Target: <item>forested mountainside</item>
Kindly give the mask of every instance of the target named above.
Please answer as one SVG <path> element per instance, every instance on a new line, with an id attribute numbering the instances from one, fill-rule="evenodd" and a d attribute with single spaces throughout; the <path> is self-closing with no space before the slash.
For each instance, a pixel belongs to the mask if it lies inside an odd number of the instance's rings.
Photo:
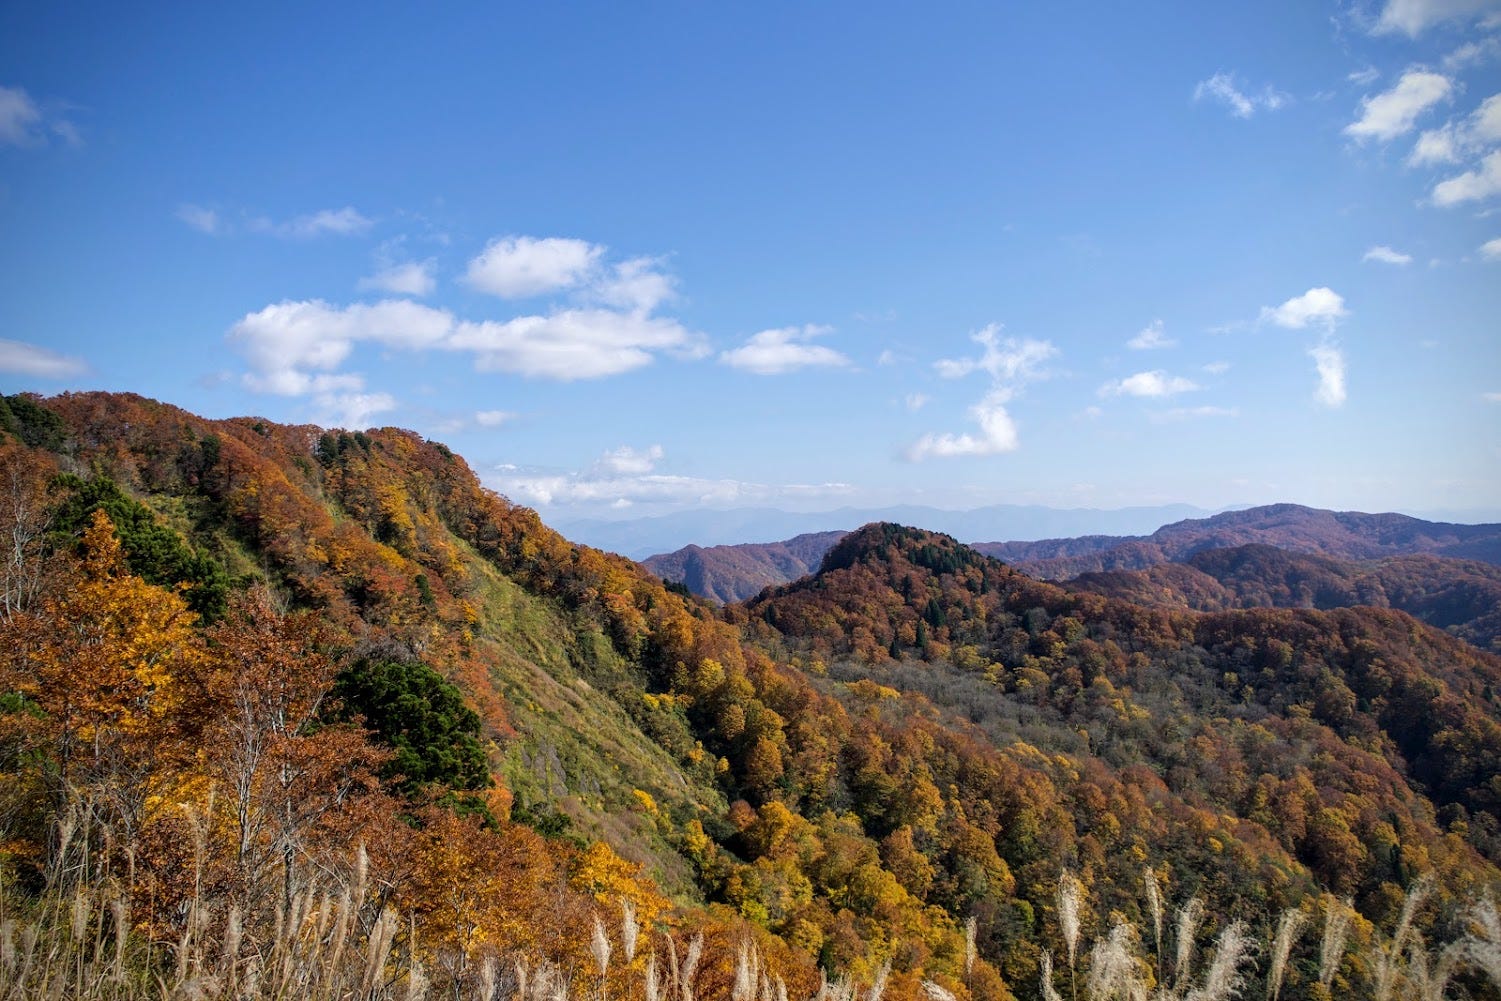
<path id="1" fill-rule="evenodd" d="M 1199 551 L 1182 562 L 1159 564 L 1142 570 L 1087 573 L 1067 582 L 1066 586 L 1144 604 L 1207 611 L 1262 607 L 1334 609 L 1359 605 L 1398 609 L 1483 649 L 1501 653 L 1501 568 L 1489 563 L 1420 554 L 1361 561 L 1294 553 L 1261 544 Z"/>
<path id="2" fill-rule="evenodd" d="M 5 907 L 19 947 L 0 950 L 0 988 L 14 996 L 197 997 L 627 997 L 715 998 L 1034 998 L 1088 976 L 1176 996 L 1239 975 L 1252 991 L 1307 997 L 1364 996 L 1433 982 L 1444 943 L 1454 944 L 1451 991 L 1492 998 L 1501 807 L 1500 661 L 1391 610 L 1173 612 L 1038 583 L 941 535 L 876 525 L 842 539 L 816 576 L 721 611 L 670 589 L 626 559 L 568 543 L 529 512 L 483 489 L 460 457 L 407 431 L 328 432 L 247 418 L 213 422 L 137 396 L 8 397 L 0 414 L 0 513 L 8 542 L 0 632 L 0 811 Z M 1185 918 L 1156 937 L 1164 908 Z M 1304 918 L 1314 931 L 1277 936 Z"/>
<path id="3" fill-rule="evenodd" d="M 847 533 L 842 530 L 799 535 L 783 542 L 702 547 L 691 545 L 671 553 L 652 556 L 642 561 L 642 565 L 665 580 L 681 584 L 694 594 L 720 603 L 731 603 L 753 597 L 765 588 L 793 580 L 815 571 L 827 551 Z"/>
<path id="4" fill-rule="evenodd" d="M 1430 522 L 1394 513 L 1371 514 L 1319 510 L 1292 504 L 1277 504 L 1176 522 L 1142 538 L 1098 536 L 1030 542 L 976 542 L 975 548 L 986 554 L 1026 568 L 1029 573 L 1051 579 L 1065 579 L 1089 572 L 1141 569 L 1165 562 L 1181 561 L 1199 551 L 1260 544 L 1300 553 L 1320 554 L 1344 559 L 1363 560 L 1420 553 L 1501 564 L 1501 524 L 1468 525 Z"/>

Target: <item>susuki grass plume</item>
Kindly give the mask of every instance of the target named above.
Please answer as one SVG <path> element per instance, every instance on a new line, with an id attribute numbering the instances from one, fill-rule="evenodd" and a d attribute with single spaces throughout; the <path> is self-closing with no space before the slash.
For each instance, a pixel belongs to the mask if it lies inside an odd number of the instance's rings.
<path id="1" fill-rule="evenodd" d="M 1290 908 L 1281 915 L 1272 947 L 1271 960 L 1267 980 L 1267 1001 L 1277 1001 L 1285 976 L 1288 959 L 1293 945 L 1301 932 L 1306 920 L 1306 915 L 1298 908 Z"/>
<path id="2" fill-rule="evenodd" d="M 1337 972 L 1343 958 L 1353 912 L 1353 906 L 1350 900 L 1341 901 L 1327 893 L 1324 897 L 1325 920 L 1320 949 L 1319 983 L 1327 989 Z"/>

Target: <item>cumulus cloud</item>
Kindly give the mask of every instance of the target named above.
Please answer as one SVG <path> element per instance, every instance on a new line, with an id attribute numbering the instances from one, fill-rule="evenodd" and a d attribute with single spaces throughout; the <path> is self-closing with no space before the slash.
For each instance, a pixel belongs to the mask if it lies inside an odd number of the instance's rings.
<path id="1" fill-rule="evenodd" d="M 1468 22 L 1480 15 L 1498 8 L 1497 0 L 1387 0 L 1373 28 L 1376 34 L 1402 33 L 1415 38 L 1431 27 L 1448 22 Z"/>
<path id="2" fill-rule="evenodd" d="M 1278 92 L 1269 85 L 1256 94 L 1243 93 L 1232 74 L 1218 73 L 1196 85 L 1194 95 L 1196 101 L 1208 99 L 1216 101 L 1226 106 L 1235 117 L 1249 118 L 1259 109 L 1274 111 L 1283 106 L 1288 100 L 1287 95 Z"/>
<path id="3" fill-rule="evenodd" d="M 1101 396 L 1130 396 L 1146 398 L 1159 398 L 1197 390 L 1201 388 L 1197 383 L 1182 377 L 1172 376 L 1161 370 L 1140 372 L 1105 384 L 1099 391 Z"/>
<path id="4" fill-rule="evenodd" d="M 477 370 L 567 381 L 615 375 L 650 364 L 656 357 L 700 358 L 708 353 L 703 338 L 672 318 L 651 315 L 651 311 L 670 291 L 671 279 L 657 271 L 654 259 L 640 258 L 597 271 L 598 283 L 585 290 L 592 302 L 499 320 L 466 320 L 447 310 L 398 299 L 338 306 L 320 300 L 286 301 L 246 315 L 230 329 L 228 337 L 250 364 L 244 382 L 259 391 L 296 395 L 356 388 L 360 378 L 340 371 L 361 342 L 393 349 L 415 351 L 438 350 L 469 354 Z M 430 262 L 391 264 L 361 285 L 416 296 L 432 289 L 434 268 Z"/>
<path id="5" fill-rule="evenodd" d="M 1411 131 L 1420 115 L 1433 106 L 1449 97 L 1453 89 L 1453 83 L 1448 77 L 1417 67 L 1407 70 L 1392 88 L 1380 94 L 1362 99 L 1360 118 L 1345 127 L 1344 133 L 1360 141 L 1371 139 L 1386 141 Z"/>
<path id="6" fill-rule="evenodd" d="M 1126 344 L 1129 348 L 1135 350 L 1151 350 L 1171 347 L 1175 345 L 1176 341 L 1166 337 L 1163 330 L 1163 322 L 1158 318 L 1141 331 Z"/>
<path id="7" fill-rule="evenodd" d="M 396 409 L 397 402 L 391 395 L 383 392 L 372 393 L 349 392 L 345 393 L 321 393 L 314 399 L 320 413 L 319 423 L 327 427 L 354 429 L 368 427 L 373 416 Z"/>
<path id="8" fill-rule="evenodd" d="M 1331 327 L 1348 314 L 1342 297 L 1327 287 L 1315 287 L 1300 296 L 1292 298 L 1275 308 L 1263 307 L 1260 316 L 1261 322 L 1268 322 L 1290 329 L 1302 329 L 1312 325 Z"/>
<path id="9" fill-rule="evenodd" d="M 436 286 L 436 260 L 430 259 L 421 262 L 411 261 L 386 263 L 373 274 L 359 280 L 358 287 L 362 290 L 372 290 L 419 297 L 429 295 Z"/>
<path id="10" fill-rule="evenodd" d="M 969 409 L 969 416 L 978 426 L 978 434 L 927 433 L 907 449 L 907 456 L 912 462 L 926 459 L 966 456 L 988 456 L 1013 451 L 1020 445 L 1016 425 L 1006 409 L 1012 393 L 1005 389 L 995 389 Z"/>
<path id="11" fill-rule="evenodd" d="M 47 348 L 19 341 L 0 339 L 0 372 L 49 379 L 63 379 L 84 374 L 89 370 L 84 362 L 79 359 L 63 355 Z"/>
<path id="12" fill-rule="evenodd" d="M 935 363 L 935 370 L 944 378 L 961 378 L 977 371 L 989 374 L 992 389 L 968 410 L 969 418 L 977 425 L 978 433 L 927 433 L 907 448 L 906 456 L 910 461 L 961 456 L 987 456 L 1013 451 L 1019 446 L 1018 430 L 1006 407 L 1023 386 L 1044 377 L 1043 364 L 1058 352 L 1050 342 L 1030 339 L 1000 339 L 1000 326 L 992 323 L 971 337 L 984 348 L 978 356 L 958 359 L 944 359 Z"/>
<path id="13" fill-rule="evenodd" d="M 499 427 L 515 419 L 516 413 L 500 410 L 477 411 L 473 416 L 474 424 L 484 428 L 492 428 Z"/>
<path id="14" fill-rule="evenodd" d="M 24 88 L 0 86 L 0 146 L 34 147 L 47 145 L 54 138 L 73 146 L 81 145 L 81 137 L 77 127 L 60 112 L 42 107 Z"/>
<path id="15" fill-rule="evenodd" d="M 1479 247 L 1479 252 L 1484 259 L 1489 260 L 1501 260 L 1501 238 L 1496 238 L 1486 242 Z"/>
<path id="16" fill-rule="evenodd" d="M 469 262 L 465 281 L 477 290 L 506 299 L 527 298 L 574 288 L 587 280 L 606 248 L 582 240 L 565 238 L 535 238 L 527 236 L 507 236 L 491 241 L 481 253 Z"/>
<path id="17" fill-rule="evenodd" d="M 1501 192 L 1501 149 L 1487 155 L 1476 168 L 1439 182 L 1433 189 L 1431 199 L 1434 204 L 1441 207 L 1450 207 L 1467 202 L 1483 200 Z"/>
<path id="18" fill-rule="evenodd" d="M 674 319 L 600 309 L 566 309 L 544 315 L 521 316 L 505 321 L 465 322 L 456 324 L 451 336 L 442 343 L 446 348 L 474 353 L 476 369 L 567 381 L 618 375 L 650 364 L 658 352 L 685 358 L 702 357 L 702 340 Z"/>
<path id="19" fill-rule="evenodd" d="M 1409 265 L 1413 259 L 1410 255 L 1397 251 L 1387 245 L 1376 245 L 1366 251 L 1362 258 L 1363 263 L 1372 261 L 1401 266 Z"/>
<path id="20" fill-rule="evenodd" d="M 1324 342 L 1309 349 L 1308 355 L 1314 360 L 1319 380 L 1314 396 L 1317 401 L 1327 407 L 1336 408 L 1342 405 L 1347 399 L 1346 384 L 1346 367 L 1344 354 L 1338 346 L 1329 342 Z"/>
<path id="21" fill-rule="evenodd" d="M 845 355 L 829 347 L 808 343 L 814 338 L 828 333 L 830 328 L 812 325 L 764 330 L 753 335 L 740 347 L 720 353 L 720 361 L 725 364 L 760 375 L 780 374 L 808 367 L 848 367 L 851 363 Z"/>
<path id="22" fill-rule="evenodd" d="M 364 216 L 351 206 L 338 209 L 326 209 L 278 222 L 263 216 L 253 217 L 246 225 L 251 231 L 287 239 L 309 239 L 324 235 L 355 235 L 368 231 L 374 221 Z"/>

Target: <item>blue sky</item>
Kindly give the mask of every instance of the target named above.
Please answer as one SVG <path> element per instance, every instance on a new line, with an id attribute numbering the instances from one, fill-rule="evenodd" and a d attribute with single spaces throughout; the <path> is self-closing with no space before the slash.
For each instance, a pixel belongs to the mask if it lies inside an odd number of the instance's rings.
<path id="1" fill-rule="evenodd" d="M 0 6 L 0 389 L 136 391 L 215 418 L 246 414 L 332 426 L 401 425 L 452 445 L 492 486 L 554 519 L 652 514 L 700 504 L 814 509 L 912 502 L 959 508 L 999 502 L 1106 508 L 1182 501 L 1208 507 L 1284 500 L 1344 509 L 1501 512 L 1501 0 L 1389 0 L 1363 4 L 800 4 L 258 5 L 67 6 L 26 2 Z"/>

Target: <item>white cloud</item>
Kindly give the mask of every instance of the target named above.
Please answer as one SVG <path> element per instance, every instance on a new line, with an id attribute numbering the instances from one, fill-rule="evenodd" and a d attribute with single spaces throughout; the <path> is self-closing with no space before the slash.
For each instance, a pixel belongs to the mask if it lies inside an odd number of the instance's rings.
<path id="1" fill-rule="evenodd" d="M 1049 342 L 1030 339 L 1017 340 L 1009 337 L 1003 341 L 999 339 L 1000 325 L 990 324 L 970 338 L 985 349 L 977 358 L 943 359 L 934 364 L 935 369 L 943 378 L 959 378 L 977 371 L 987 372 L 996 381 L 1015 382 L 1030 381 L 1041 376 L 1041 367 L 1044 362 L 1057 354 L 1057 349 Z"/>
<path id="2" fill-rule="evenodd" d="M 641 452 L 629 446 L 621 446 L 604 454 L 593 466 L 591 472 L 599 477 L 640 476 L 653 472 L 660 461 L 666 456 L 662 447 L 654 444 Z"/>
<path id="3" fill-rule="evenodd" d="M 1016 425 L 1004 406 L 1010 400 L 1010 391 L 997 388 L 969 409 L 969 414 L 979 427 L 979 434 L 926 434 L 906 450 L 910 461 L 963 456 L 988 456 L 1013 451 L 1020 445 Z"/>
<path id="4" fill-rule="evenodd" d="M 190 227 L 206 234 L 213 235 L 220 232 L 222 224 L 218 213 L 214 210 L 197 205 L 184 203 L 178 207 L 175 214 L 178 219 Z"/>
<path id="5" fill-rule="evenodd" d="M 766 330 L 755 334 L 742 346 L 721 353 L 719 361 L 730 366 L 763 375 L 780 374 L 808 367 L 846 367 L 852 363 L 845 355 L 828 347 L 806 343 L 811 339 L 828 333 L 830 328 L 811 325 Z"/>
<path id="6" fill-rule="evenodd" d="M 46 145 L 50 136 L 61 140 L 68 145 L 80 146 L 82 141 L 77 127 L 60 113 L 46 109 L 39 105 L 24 88 L 0 86 L 0 146 L 34 147 Z"/>
<path id="7" fill-rule="evenodd" d="M 326 426 L 356 429 L 369 426 L 371 418 L 377 414 L 394 410 L 397 404 L 395 399 L 388 393 L 329 393 L 319 394 L 315 401 L 322 415 L 318 422 Z"/>
<path id="8" fill-rule="evenodd" d="M 588 279 L 605 251 L 604 247 L 581 240 L 564 238 L 535 238 L 527 236 L 509 236 L 492 240 L 482 253 L 469 262 L 465 281 L 477 290 L 506 299 L 526 298 L 574 288 Z"/>
<path id="9" fill-rule="evenodd" d="M 1315 287 L 1300 296 L 1292 298 L 1275 308 L 1263 307 L 1260 316 L 1261 321 L 1292 329 L 1302 329 L 1312 324 L 1321 324 L 1329 328 L 1348 314 L 1342 297 L 1327 287 Z"/>
<path id="10" fill-rule="evenodd" d="M 650 312 L 675 296 L 675 283 L 673 277 L 661 271 L 661 260 L 639 256 L 616 265 L 612 272 L 600 279 L 593 289 L 596 296 L 607 305 L 639 312 Z"/>
<path id="11" fill-rule="evenodd" d="M 979 428 L 979 434 L 927 433 L 905 451 L 908 460 L 962 456 L 988 456 L 1015 450 L 1019 445 L 1017 428 L 1006 407 L 1022 386 L 1045 377 L 1042 365 L 1058 351 L 1050 342 L 1028 339 L 999 339 L 1000 325 L 990 324 L 970 338 L 984 348 L 979 357 L 941 360 L 935 363 L 935 370 L 944 378 L 959 378 L 975 372 L 985 372 L 991 377 L 992 389 L 969 410 L 969 415 Z"/>
<path id="12" fill-rule="evenodd" d="M 1216 375 L 1221 375 L 1228 371 L 1231 367 L 1230 363 L 1225 361 L 1215 361 L 1201 366 L 1205 372 Z"/>
<path id="13" fill-rule="evenodd" d="M 330 380 L 359 378 L 337 373 L 359 342 L 370 342 L 397 349 L 454 351 L 472 354 L 476 369 L 568 381 L 614 375 L 650 364 L 659 353 L 681 358 L 701 358 L 707 353 L 702 336 L 686 329 L 675 319 L 650 315 L 650 309 L 670 293 L 671 278 L 659 272 L 653 259 L 639 258 L 598 273 L 601 284 L 590 293 L 620 305 L 618 309 L 595 306 L 556 309 L 544 314 L 522 315 L 503 320 L 464 321 L 448 311 L 405 300 L 338 306 L 319 300 L 281 302 L 244 316 L 227 335 L 250 362 L 245 384 L 261 391 L 297 396 L 327 390 Z M 433 288 L 433 262 L 392 264 L 360 285 L 417 296 Z M 525 281 L 541 282 L 539 269 L 518 259 L 503 267 L 506 249 L 502 240 L 488 247 L 488 265 L 479 271 L 494 288 L 519 289 Z M 513 240 L 509 248 L 524 257 L 531 252 Z M 533 247 L 550 241 L 529 241 Z"/>
<path id="14" fill-rule="evenodd" d="M 1407 161 L 1409 166 L 1457 163 L 1471 156 L 1477 155 L 1501 140 L 1501 93 L 1489 97 L 1474 111 L 1460 120 L 1448 122 L 1438 128 L 1421 133 Z"/>
<path id="15" fill-rule="evenodd" d="M 1448 207 L 1470 201 L 1483 200 L 1501 192 L 1501 149 L 1486 156 L 1477 168 L 1444 180 L 1433 187 L 1431 199 L 1436 206 Z"/>
<path id="16" fill-rule="evenodd" d="M 464 322 L 457 324 L 442 346 L 475 353 L 477 369 L 568 381 L 617 375 L 650 364 L 658 352 L 685 358 L 703 357 L 702 339 L 673 319 L 599 309 L 567 309 L 544 315 L 521 316 L 505 321 Z"/>
<path id="17" fill-rule="evenodd" d="M 1400 32 L 1415 38 L 1428 28 L 1450 21 L 1467 21 L 1480 14 L 1497 8 L 1496 0 L 1387 0 L 1373 29 L 1376 34 Z"/>
<path id="18" fill-rule="evenodd" d="M 1459 46 L 1443 58 L 1442 65 L 1447 71 L 1454 72 L 1494 57 L 1501 49 L 1501 39 L 1494 36 L 1477 41 L 1467 42 Z"/>
<path id="19" fill-rule="evenodd" d="M 340 235 L 354 235 L 367 231 L 374 222 L 350 206 L 335 210 L 322 210 L 278 223 L 261 215 L 253 218 L 246 224 L 251 231 L 288 239 L 311 239 L 325 234 Z"/>
<path id="20" fill-rule="evenodd" d="M 363 290 L 373 290 L 420 297 L 428 295 L 436 288 L 436 260 L 430 259 L 421 262 L 411 261 L 386 264 L 374 274 L 360 279 L 358 287 Z"/>
<path id="21" fill-rule="evenodd" d="M 1483 398 L 1488 402 L 1495 403 L 1501 403 L 1501 392 L 1487 392 L 1482 394 Z"/>
<path id="22" fill-rule="evenodd" d="M 1127 342 L 1127 346 L 1134 350 L 1150 350 L 1170 347 L 1176 344 L 1175 340 L 1165 337 L 1161 320 L 1157 319 L 1140 331 L 1137 335 Z"/>
<path id="23" fill-rule="evenodd" d="M 1373 66 L 1369 66 L 1364 69 L 1359 71 L 1353 72 L 1347 75 L 1347 80 L 1361 87 L 1367 86 L 1372 83 L 1380 77 L 1380 71 Z"/>
<path id="24" fill-rule="evenodd" d="M 50 379 L 61 379 L 84 374 L 88 369 L 85 363 L 79 359 L 66 356 L 49 349 L 28 343 L 0 338 L 0 372 Z"/>
<path id="25" fill-rule="evenodd" d="M 1484 259 L 1489 260 L 1501 260 L 1501 237 L 1490 240 L 1483 244 L 1479 248 L 1479 252 Z"/>
<path id="26" fill-rule="evenodd" d="M 728 479 L 699 478 L 648 471 L 639 473 L 618 472 L 609 468 L 608 458 L 628 449 L 617 449 L 581 472 L 560 472 L 503 466 L 483 477 L 486 485 L 521 503 L 547 506 L 620 508 L 642 504 L 725 506 L 774 503 L 781 500 L 848 496 L 854 489 L 848 484 L 840 483 L 772 485 Z"/>
<path id="27" fill-rule="evenodd" d="M 1340 406 L 1347 400 L 1345 359 L 1342 350 L 1334 344 L 1326 342 L 1310 348 L 1308 353 L 1314 360 L 1320 383 L 1314 393 L 1316 401 L 1333 409 Z"/>
<path id="28" fill-rule="evenodd" d="M 920 393 L 907 394 L 904 401 L 906 408 L 909 412 L 916 412 L 924 407 L 931 400 L 926 394 Z"/>
<path id="29" fill-rule="evenodd" d="M 1194 100 L 1212 99 L 1226 105 L 1236 117 L 1249 118 L 1259 109 L 1277 110 L 1287 102 L 1288 98 L 1270 86 L 1265 87 L 1259 94 L 1246 94 L 1239 89 L 1233 74 L 1219 73 L 1197 84 L 1194 93 Z"/>
<path id="30" fill-rule="evenodd" d="M 473 416 L 474 424 L 484 428 L 496 428 L 515 419 L 516 413 L 500 410 L 477 411 Z"/>
<path id="31" fill-rule="evenodd" d="M 1386 141 L 1411 131 L 1418 117 L 1429 108 L 1450 96 L 1453 88 L 1452 82 L 1445 76 L 1420 68 L 1408 69 L 1390 90 L 1362 100 L 1362 112 L 1359 119 L 1344 128 L 1344 133 L 1358 140 L 1375 139 Z"/>
<path id="32" fill-rule="evenodd" d="M 1199 385 L 1183 377 L 1171 376 L 1161 370 L 1140 372 L 1106 384 L 1099 391 L 1100 396 L 1119 396 L 1123 395 L 1147 398 L 1159 398 L 1200 389 Z"/>
<path id="33" fill-rule="evenodd" d="M 1376 245 L 1366 251 L 1362 258 L 1362 262 L 1373 261 L 1400 266 L 1404 266 L 1411 263 L 1413 259 L 1410 255 L 1397 251 L 1390 247 L 1383 245 Z"/>

